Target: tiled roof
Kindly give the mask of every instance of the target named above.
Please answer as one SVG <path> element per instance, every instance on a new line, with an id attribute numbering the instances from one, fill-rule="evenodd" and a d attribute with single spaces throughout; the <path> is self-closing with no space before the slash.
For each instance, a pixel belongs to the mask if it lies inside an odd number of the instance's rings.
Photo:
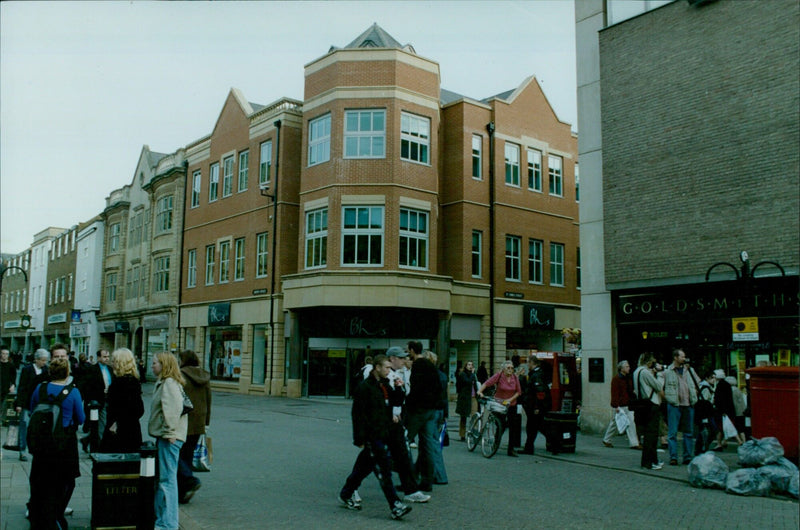
<path id="1" fill-rule="evenodd" d="M 481 100 L 483 103 L 487 103 L 491 100 L 494 99 L 498 99 L 507 100 L 507 99 L 515 90 L 516 89 L 512 89 Z"/>
<path id="2" fill-rule="evenodd" d="M 467 98 L 467 96 L 441 88 L 440 91 L 440 102 L 442 105 L 446 105 L 454 101 Z"/>
<path id="3" fill-rule="evenodd" d="M 342 49 L 377 48 L 400 49 L 411 53 L 416 54 L 414 48 L 409 44 L 403 45 L 395 39 L 376 23 L 372 25 L 355 39 Z M 328 52 L 341 49 L 335 46 L 332 46 Z"/>

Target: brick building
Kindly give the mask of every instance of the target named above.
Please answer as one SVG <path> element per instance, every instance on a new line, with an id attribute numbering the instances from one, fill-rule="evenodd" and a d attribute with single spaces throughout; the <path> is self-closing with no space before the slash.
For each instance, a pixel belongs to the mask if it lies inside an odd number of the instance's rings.
<path id="1" fill-rule="evenodd" d="M 762 361 L 785 365 L 798 363 L 798 289 L 800 214 L 798 191 L 800 163 L 798 47 L 800 22 L 797 2 L 791 0 L 768 2 L 606 2 L 595 0 L 576 3 L 580 158 L 586 200 L 581 201 L 581 238 L 584 247 L 583 322 L 583 357 L 591 369 L 584 372 L 584 425 L 605 425 L 608 413 L 608 381 L 618 360 L 635 362 L 641 352 L 652 351 L 664 362 L 671 362 L 670 349 L 681 346 L 698 369 L 723 368 L 744 386 L 744 369 Z M 734 326 L 743 318 L 756 319 L 758 332 L 749 336 L 738 335 Z"/>
<path id="2" fill-rule="evenodd" d="M 2 278 L 2 294 L 0 298 L 0 312 L 2 316 L 0 320 L 0 335 L 2 339 L 1 344 L 13 352 L 20 352 L 25 350 L 27 332 L 22 319 L 28 312 L 29 289 L 27 280 L 30 275 L 31 248 L 17 254 L 11 255 L 3 255 L 2 263 L 3 267 L 7 267 Z"/>

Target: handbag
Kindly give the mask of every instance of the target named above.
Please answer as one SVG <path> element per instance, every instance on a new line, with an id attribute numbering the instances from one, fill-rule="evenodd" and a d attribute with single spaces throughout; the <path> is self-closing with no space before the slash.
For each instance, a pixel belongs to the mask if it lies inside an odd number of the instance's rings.
<path id="1" fill-rule="evenodd" d="M 725 439 L 737 437 L 738 433 L 734 425 L 728 416 L 723 414 L 722 417 L 723 434 Z"/>
<path id="2" fill-rule="evenodd" d="M 183 409 L 181 415 L 186 415 L 194 410 L 193 404 L 188 396 L 184 390 L 182 386 L 181 389 L 183 400 Z"/>
<path id="3" fill-rule="evenodd" d="M 630 422 L 628 417 L 626 413 L 621 410 L 617 410 L 619 411 L 615 414 L 615 422 L 619 433 L 623 434 L 629 426 Z"/>
<path id="4" fill-rule="evenodd" d="M 20 451 L 19 440 L 19 430 L 18 421 L 10 420 L 8 424 L 5 443 L 2 445 L 3 449 L 14 451 Z"/>
<path id="5" fill-rule="evenodd" d="M 642 398 L 638 397 L 629 401 L 629 408 L 634 414 L 634 421 L 637 426 L 643 426 L 649 421 L 652 413 L 653 404 L 651 400 L 655 391 L 653 390 L 648 398 Z M 641 391 L 641 386 L 640 382 L 641 374 L 641 370 L 638 375 L 637 384 L 638 382 L 639 394 Z"/>
<path id="6" fill-rule="evenodd" d="M 202 472 L 211 472 L 210 463 L 212 457 L 211 446 L 211 438 L 205 434 L 201 434 L 199 437 L 193 453 L 192 466 L 193 471 Z"/>

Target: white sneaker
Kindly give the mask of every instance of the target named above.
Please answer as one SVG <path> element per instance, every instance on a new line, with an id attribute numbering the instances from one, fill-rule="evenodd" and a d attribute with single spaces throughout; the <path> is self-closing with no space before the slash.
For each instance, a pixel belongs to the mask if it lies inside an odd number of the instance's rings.
<path id="1" fill-rule="evenodd" d="M 354 490 L 354 491 L 351 497 L 356 503 L 361 504 L 362 502 L 362 500 L 357 490 Z"/>
<path id="2" fill-rule="evenodd" d="M 413 442 L 412 442 L 408 444 L 411 449 L 417 449 L 418 447 L 417 443 Z"/>
<path id="3" fill-rule="evenodd" d="M 428 495 L 421 491 L 417 491 L 417 492 L 407 495 L 403 498 L 406 502 L 425 503 L 429 501 L 432 496 Z"/>
<path id="4" fill-rule="evenodd" d="M 64 515 L 67 516 L 72 516 L 74 512 L 73 508 L 69 507 L 67 507 L 64 512 Z"/>

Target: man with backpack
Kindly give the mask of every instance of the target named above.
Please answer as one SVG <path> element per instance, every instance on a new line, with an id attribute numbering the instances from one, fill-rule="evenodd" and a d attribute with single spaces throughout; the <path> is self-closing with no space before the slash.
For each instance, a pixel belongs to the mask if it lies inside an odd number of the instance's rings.
<path id="1" fill-rule="evenodd" d="M 30 519 L 32 528 L 68 528 L 64 515 L 75 486 L 75 478 L 80 476 L 76 431 L 85 420 L 80 392 L 70 382 L 70 364 L 66 358 L 57 358 L 52 360 L 49 367 L 50 382 L 40 383 L 32 392 L 30 405 L 31 411 L 27 434 L 28 449 L 33 456 L 30 474 Z"/>

